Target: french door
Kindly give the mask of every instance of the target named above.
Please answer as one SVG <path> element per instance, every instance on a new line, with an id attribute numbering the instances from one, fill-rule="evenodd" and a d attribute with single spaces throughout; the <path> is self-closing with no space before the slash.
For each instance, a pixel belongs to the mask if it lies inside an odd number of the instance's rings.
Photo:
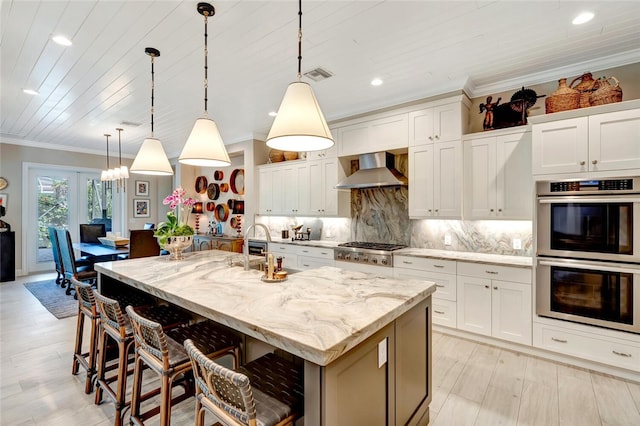
<path id="1" fill-rule="evenodd" d="M 107 230 L 122 231 L 123 221 L 114 219 L 125 217 L 127 212 L 122 211 L 126 203 L 122 199 L 123 194 L 114 191 L 112 186 L 100 181 L 99 171 L 42 165 L 26 164 L 23 172 L 26 176 L 23 187 L 25 206 L 23 218 L 22 258 L 24 273 L 54 270 L 51 246 L 47 230 L 49 226 L 68 229 L 74 242 L 79 241 L 79 224 L 94 222 L 105 223 Z"/>

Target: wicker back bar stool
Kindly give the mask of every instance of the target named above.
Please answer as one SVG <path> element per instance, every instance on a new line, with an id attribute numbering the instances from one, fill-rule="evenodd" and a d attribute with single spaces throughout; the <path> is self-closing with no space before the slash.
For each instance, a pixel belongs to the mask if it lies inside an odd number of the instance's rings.
<path id="1" fill-rule="evenodd" d="M 182 327 L 177 328 L 164 332 L 161 325 L 138 314 L 131 306 L 127 306 L 126 311 L 132 324 L 135 340 L 135 358 L 130 419 L 131 424 L 143 425 L 145 420 L 160 413 L 160 426 L 169 426 L 172 406 L 192 396 L 193 388 L 185 379 L 184 373 L 191 371 L 191 362 L 182 343 L 187 339 L 193 339 L 202 344 L 202 351 L 208 358 L 217 358 L 227 355 L 233 356 L 233 364 L 236 368 L 240 359 L 240 338 L 234 333 L 211 321 L 205 321 Z M 161 387 L 142 395 L 142 370 L 145 365 L 158 374 L 161 379 Z M 140 408 L 142 402 L 159 394 L 161 404 L 142 414 Z M 181 385 L 185 388 L 182 394 L 176 397 L 172 396 L 173 386 Z"/>
<path id="2" fill-rule="evenodd" d="M 96 372 L 97 334 L 98 320 L 99 316 L 93 291 L 91 285 L 82 282 L 72 277 L 71 282 L 75 288 L 78 301 L 78 309 L 76 335 L 74 347 L 72 374 L 76 375 L 81 367 L 86 370 L 85 393 L 89 394 L 93 389 L 93 379 Z M 85 317 L 90 321 L 90 331 L 89 352 L 82 352 Z"/>
<path id="3" fill-rule="evenodd" d="M 227 368 L 206 357 L 191 340 L 186 340 L 184 346 L 191 360 L 196 387 L 196 399 L 195 426 L 204 426 L 205 410 L 210 412 L 220 421 L 229 426 L 241 425 L 250 426 L 286 426 L 293 425 L 296 419 L 302 415 L 304 406 L 304 386 L 303 371 L 292 363 L 271 352 L 241 367 L 235 371 Z"/>
<path id="4" fill-rule="evenodd" d="M 126 392 L 127 376 L 133 372 L 129 367 L 129 359 L 133 354 L 132 350 L 134 341 L 132 326 L 127 315 L 123 311 L 122 302 L 105 296 L 94 290 L 94 295 L 100 317 L 98 335 L 97 373 L 96 386 L 95 405 L 101 404 L 104 392 L 115 404 L 115 418 L 114 425 L 119 426 L 123 424 L 122 416 L 129 404 L 126 400 Z M 141 306 L 135 310 L 145 317 L 158 322 L 165 328 L 172 328 L 187 324 L 191 318 L 183 311 L 166 305 L 158 306 Z M 118 350 L 117 364 L 107 365 L 107 347 L 110 339 L 115 343 Z M 115 369 L 115 374 L 108 374 Z"/>

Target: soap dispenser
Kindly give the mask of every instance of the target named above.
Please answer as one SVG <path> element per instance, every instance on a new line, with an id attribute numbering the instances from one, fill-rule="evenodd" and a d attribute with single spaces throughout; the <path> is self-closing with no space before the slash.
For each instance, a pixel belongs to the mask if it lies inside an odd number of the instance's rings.
<path id="1" fill-rule="evenodd" d="M 217 224 L 216 233 L 221 236 L 222 236 L 223 233 L 222 224 L 223 223 L 219 222 Z"/>

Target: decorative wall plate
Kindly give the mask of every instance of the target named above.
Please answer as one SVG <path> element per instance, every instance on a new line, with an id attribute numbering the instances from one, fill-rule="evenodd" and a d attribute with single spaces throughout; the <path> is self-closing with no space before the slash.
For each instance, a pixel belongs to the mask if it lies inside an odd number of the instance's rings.
<path id="1" fill-rule="evenodd" d="M 4 190 L 8 185 L 8 182 L 5 178 L 1 177 L 0 178 L 0 190 Z"/>
<path id="2" fill-rule="evenodd" d="M 213 212 L 215 209 L 215 203 L 211 201 L 210 201 L 206 203 L 206 210 L 209 212 Z"/>
<path id="3" fill-rule="evenodd" d="M 207 194 L 209 199 L 213 200 L 217 200 L 219 197 L 220 193 L 220 189 L 218 184 L 214 183 L 210 183 L 207 188 Z"/>
<path id="4" fill-rule="evenodd" d="M 220 170 L 216 170 L 213 175 L 215 180 L 219 181 L 223 179 L 224 175 L 224 172 Z"/>
<path id="5" fill-rule="evenodd" d="M 199 176 L 196 178 L 195 185 L 195 191 L 200 194 L 203 194 L 207 192 L 208 181 L 206 177 L 204 176 Z"/>
<path id="6" fill-rule="evenodd" d="M 234 169 L 231 174 L 230 181 L 230 185 L 232 192 L 240 195 L 244 195 L 244 169 Z"/>
<path id="7" fill-rule="evenodd" d="M 215 210 L 215 218 L 220 222 L 224 222 L 228 219 L 229 213 L 229 209 L 227 205 L 223 203 L 221 203 L 216 205 Z"/>

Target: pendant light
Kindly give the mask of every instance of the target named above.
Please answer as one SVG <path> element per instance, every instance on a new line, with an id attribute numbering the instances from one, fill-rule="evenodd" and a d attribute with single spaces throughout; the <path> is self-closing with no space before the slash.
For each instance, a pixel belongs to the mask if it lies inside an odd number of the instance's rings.
<path id="1" fill-rule="evenodd" d="M 129 174 L 128 169 L 126 165 L 122 165 L 121 150 L 121 132 L 124 130 L 121 128 L 115 128 L 118 132 L 119 163 L 119 167 L 113 168 L 116 172 L 118 183 L 118 189 L 121 185 L 124 193 L 126 191 L 126 187 L 127 179 L 129 178 Z"/>
<path id="2" fill-rule="evenodd" d="M 218 129 L 216 122 L 207 116 L 208 62 L 208 47 L 207 43 L 208 35 L 207 31 L 208 17 L 215 15 L 215 8 L 209 3 L 201 2 L 197 4 L 197 12 L 204 16 L 204 110 L 204 116 L 197 119 L 182 151 L 179 158 L 180 163 L 196 166 L 211 167 L 221 167 L 230 165 L 231 163 L 223 141 Z"/>
<path id="3" fill-rule="evenodd" d="M 302 41 L 302 0 L 299 0 L 298 59 L 298 65 L 297 80 L 288 86 L 267 138 L 266 144 L 271 148 L 287 151 L 316 151 L 330 148 L 335 144 L 323 114 L 312 89 L 309 84 L 301 81 Z"/>
<path id="4" fill-rule="evenodd" d="M 154 72 L 154 58 L 160 56 L 160 51 L 154 48 L 147 47 L 144 52 L 151 57 L 151 137 L 145 139 L 136 156 L 130 170 L 133 173 L 138 174 L 167 176 L 168 175 L 173 175 L 173 171 L 167 157 L 160 140 L 154 137 L 154 91 L 155 87 Z"/>
<path id="5" fill-rule="evenodd" d="M 106 169 L 102 170 L 100 180 L 103 182 L 110 182 L 112 179 L 113 172 L 110 168 L 109 161 L 109 140 L 110 134 L 103 134 L 106 138 Z"/>

